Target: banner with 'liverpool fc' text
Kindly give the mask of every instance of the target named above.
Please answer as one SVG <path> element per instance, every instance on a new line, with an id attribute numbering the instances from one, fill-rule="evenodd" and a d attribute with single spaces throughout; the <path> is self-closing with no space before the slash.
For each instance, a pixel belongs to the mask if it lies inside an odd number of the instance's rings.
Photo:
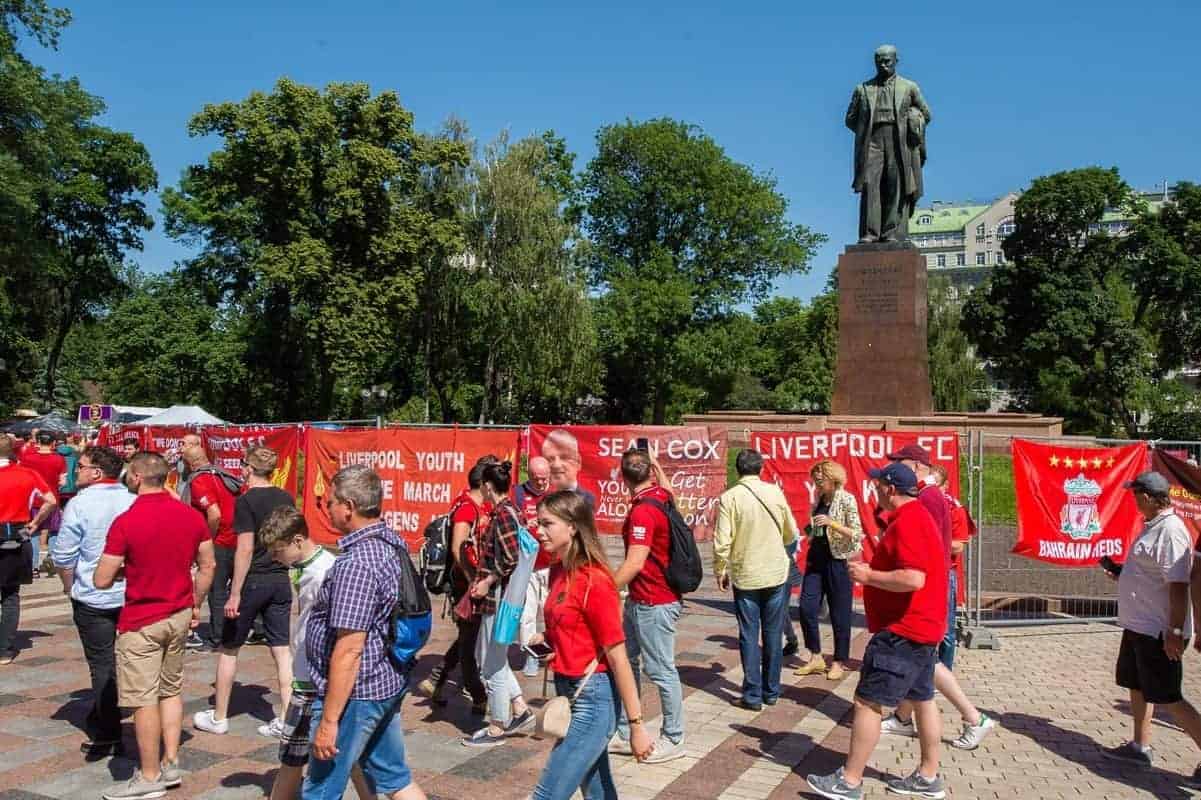
<path id="1" fill-rule="evenodd" d="M 716 514 L 717 499 L 726 487 L 727 436 L 725 428 L 698 426 L 567 426 L 531 425 L 529 431 L 528 456 L 544 456 L 549 462 L 552 485 L 575 488 L 592 497 L 598 531 L 605 534 L 619 534 L 630 507 L 631 495 L 620 473 L 622 453 L 637 446 L 638 438 L 646 438 L 649 451 L 663 468 L 678 508 L 699 541 L 711 538 Z"/>
<path id="2" fill-rule="evenodd" d="M 1107 556 L 1119 562 L 1124 560 L 1129 541 L 1140 529 L 1143 521 L 1132 494 L 1122 486 L 1147 467 L 1147 445 L 1142 442 L 1115 448 L 1091 448 L 1050 445 L 1015 439 L 1012 444 L 1015 491 L 1018 517 L 1018 534 L 1013 553 L 1046 562 L 1069 566 L 1095 566 L 1101 558 Z"/>
<path id="3" fill-rule="evenodd" d="M 334 474 L 343 467 L 360 464 L 370 467 L 381 477 L 383 485 L 382 519 L 408 542 L 413 553 L 426 525 L 435 517 L 448 511 L 454 498 L 467 486 L 467 473 L 480 457 L 490 454 L 513 463 L 514 486 L 518 478 L 517 432 L 510 430 L 480 430 L 453 428 L 420 429 L 372 429 L 349 431 L 332 431 L 315 428 L 308 429 L 305 441 L 305 471 L 303 511 L 311 536 L 320 543 L 335 543 L 341 534 L 330 525 L 325 506 Z"/>

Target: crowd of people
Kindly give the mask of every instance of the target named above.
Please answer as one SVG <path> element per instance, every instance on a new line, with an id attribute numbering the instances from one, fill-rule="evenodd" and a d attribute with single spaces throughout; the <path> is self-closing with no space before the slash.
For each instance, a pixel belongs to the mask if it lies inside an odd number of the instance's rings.
<path id="1" fill-rule="evenodd" d="M 226 735 L 240 649 L 255 635 L 270 649 L 282 707 L 258 732 L 280 743 L 273 798 L 340 798 L 352 783 L 359 797 L 425 798 L 406 761 L 401 705 L 413 675 L 388 655 L 393 610 L 401 589 L 403 540 L 382 521 L 383 488 L 379 475 L 361 464 L 344 467 L 333 476 L 323 507 L 340 537 L 336 556 L 313 541 L 291 495 L 271 484 L 278 454 L 264 446 L 248 447 L 236 477 L 210 464 L 198 436 L 186 436 L 180 451 L 186 470 L 175 489 L 166 484 L 173 467 L 159 454 L 91 446 L 79 450 L 41 434 L 23 450 L 13 438 L 0 435 L 0 658 L 12 662 L 21 584 L 32 582 L 34 569 L 54 568 L 68 597 L 91 678 L 92 700 L 83 752 L 93 758 L 122 754 L 122 709 L 132 710 L 138 766 L 132 777 L 104 793 L 106 800 L 156 798 L 184 782 L 179 766 L 184 662 L 188 649 L 216 651 L 214 706 L 193 715 L 192 728 L 214 736 Z M 513 671 L 513 657 L 529 675 L 549 665 L 558 697 L 569 698 L 568 723 L 543 720 L 544 733 L 558 738 L 530 795 L 536 800 L 617 798 L 609 757 L 623 754 L 652 765 L 684 757 L 687 728 L 675 641 L 684 599 L 671 579 L 673 499 L 670 483 L 649 451 L 633 448 L 621 456 L 620 473 L 630 494 L 622 561 L 611 568 L 595 526 L 594 499 L 555 458 L 531 457 L 526 482 L 518 484 L 513 464 L 488 455 L 472 465 L 447 514 L 452 564 L 448 595 L 456 638 L 416 691 L 443 707 L 460 695 L 449 689 L 454 676 L 480 726 L 461 740 L 466 748 L 493 748 L 535 730 L 539 723 Z M 792 624 L 791 594 L 798 588 L 801 635 L 808 655 L 795 673 L 841 680 L 851 668 L 850 640 L 854 586 L 860 586 L 870 639 L 862 656 L 854 699 L 851 742 L 844 766 L 829 775 L 808 775 L 811 789 L 826 798 L 861 798 L 866 765 L 882 733 L 917 737 L 921 760 L 910 774 L 887 782 L 892 792 L 937 800 L 946 794 L 939 770 L 942 720 L 933 696 L 939 691 L 961 715 L 962 732 L 949 745 L 973 751 L 997 724 L 967 698 L 954 675 L 957 569 L 974 525 L 926 450 L 910 444 L 870 473 L 878 501 L 875 538 L 868 538 L 841 465 L 826 459 L 811 468 L 814 502 L 803 530 L 778 485 L 762 479 L 763 456 L 751 449 L 736 455 L 737 480 L 719 499 L 712 567 L 719 589 L 733 591 L 743 678 L 738 704 L 754 712 L 780 701 L 783 663 L 801 648 Z M 1107 752 L 1114 758 L 1150 764 L 1150 709 L 1163 704 L 1201 747 L 1201 716 L 1181 695 L 1180 657 L 1191 629 L 1189 579 L 1201 604 L 1201 584 L 1187 532 L 1173 514 L 1163 476 L 1148 472 L 1129 485 L 1147 521 L 1118 579 L 1123 637 L 1116 682 L 1130 690 L 1134 739 Z M 640 703 L 643 673 L 659 693 L 660 730 L 648 731 Z M 524 598 L 518 632 L 508 636 L 497 617 L 513 597 Z M 817 621 L 824 603 L 833 629 L 833 649 L 827 662 Z M 535 559 L 522 546 L 532 535 L 539 546 Z M 36 563 L 35 541 L 47 552 L 48 564 Z M 796 553 L 804 541 L 803 572 Z"/>

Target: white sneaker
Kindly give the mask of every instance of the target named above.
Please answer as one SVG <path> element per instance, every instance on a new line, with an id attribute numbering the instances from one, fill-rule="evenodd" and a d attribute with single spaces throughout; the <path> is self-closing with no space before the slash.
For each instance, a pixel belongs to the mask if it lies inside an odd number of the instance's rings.
<path id="1" fill-rule="evenodd" d="M 607 749 L 608 753 L 616 755 L 633 756 L 632 748 L 628 740 L 621 738 L 620 734 L 615 733 L 609 741 Z"/>
<path id="2" fill-rule="evenodd" d="M 260 735 L 269 738 L 277 739 L 282 738 L 284 731 L 284 723 L 280 718 L 276 717 L 269 723 L 259 726 L 257 730 Z"/>
<path id="3" fill-rule="evenodd" d="M 916 738 L 917 734 L 916 728 L 912 718 L 908 723 L 901 720 L 894 714 L 889 715 L 882 720 L 881 729 L 882 733 L 886 733 Z"/>
<path id="4" fill-rule="evenodd" d="M 194 713 L 193 722 L 195 728 L 210 733 L 220 735 L 226 734 L 229 729 L 229 724 L 228 719 L 217 720 L 215 717 L 215 711 L 211 709 Z"/>
<path id="5" fill-rule="evenodd" d="M 678 744 L 661 735 L 654 744 L 651 754 L 645 759 L 644 763 L 653 764 L 662 763 L 680 758 L 686 755 L 683 745 L 683 738 Z"/>
<path id="6" fill-rule="evenodd" d="M 992 729 L 997 726 L 997 721 L 980 711 L 980 722 L 976 725 L 963 724 L 961 736 L 950 742 L 950 746 L 963 750 L 973 750 L 977 748 Z"/>

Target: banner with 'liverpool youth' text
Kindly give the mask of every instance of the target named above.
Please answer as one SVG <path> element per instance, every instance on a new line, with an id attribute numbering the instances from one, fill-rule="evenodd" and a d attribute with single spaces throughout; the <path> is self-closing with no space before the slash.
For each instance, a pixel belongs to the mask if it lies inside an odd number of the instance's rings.
<path id="1" fill-rule="evenodd" d="M 413 553 L 425 527 L 434 517 L 447 512 L 453 500 L 467 485 L 467 473 L 480 457 L 491 454 L 514 463 L 514 483 L 518 475 L 516 431 L 449 428 L 379 429 L 332 431 L 314 427 L 308 430 L 305 440 L 305 471 L 303 511 L 311 536 L 321 544 L 335 543 L 341 534 L 330 525 L 325 506 L 332 476 L 343 467 L 358 463 L 367 466 L 379 473 L 383 483 L 383 520 L 408 542 Z"/>
<path id="2" fill-rule="evenodd" d="M 1151 451 L 1151 468 L 1165 476 L 1171 485 L 1171 497 L 1173 508 L 1189 530 L 1195 545 L 1201 537 L 1201 469 L 1172 453 L 1156 448 Z"/>
<path id="3" fill-rule="evenodd" d="M 1050 445 L 1015 439 L 1012 444 L 1014 479 L 1018 521 L 1018 537 L 1012 552 L 1032 559 L 1068 566 L 1095 566 L 1101 557 L 1107 556 L 1118 562 L 1123 561 L 1131 538 L 1140 530 L 1143 521 L 1131 492 L 1123 488 L 1123 483 L 1132 479 L 1147 467 L 1147 444 L 1142 442 L 1116 448 L 1091 448 Z"/>
<path id="4" fill-rule="evenodd" d="M 531 425 L 529 431 L 528 456 L 544 456 L 549 461 L 552 484 L 579 489 L 593 497 L 598 531 L 603 534 L 619 534 L 630 507 L 630 493 L 621 476 L 620 468 L 622 453 L 637 446 L 638 438 L 646 438 L 649 451 L 665 471 L 677 506 L 698 540 L 711 539 L 715 519 L 717 499 L 726 487 L 727 436 L 725 428 L 700 426 L 569 426 Z"/>

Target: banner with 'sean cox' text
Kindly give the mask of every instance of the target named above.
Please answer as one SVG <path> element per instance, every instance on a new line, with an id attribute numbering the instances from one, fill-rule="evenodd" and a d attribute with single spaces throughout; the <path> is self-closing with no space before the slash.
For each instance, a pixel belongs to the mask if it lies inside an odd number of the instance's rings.
<path id="1" fill-rule="evenodd" d="M 727 436 L 724 428 L 700 426 L 567 426 L 531 425 L 527 455 L 545 457 L 549 462 L 552 487 L 573 488 L 592 498 L 598 531 L 603 534 L 620 534 L 630 507 L 631 496 L 620 471 L 622 453 L 636 447 L 640 438 L 645 438 L 650 453 L 663 468 L 680 513 L 692 528 L 696 540 L 712 538 L 717 500 L 726 487 Z"/>
<path id="2" fill-rule="evenodd" d="M 373 429 L 350 431 L 334 431 L 312 428 L 307 431 L 305 443 L 305 488 L 302 509 L 311 535 L 318 543 L 335 544 L 341 533 L 330 524 L 326 503 L 332 493 L 331 480 L 339 469 L 356 463 L 368 466 L 380 476 L 383 486 L 382 519 L 409 543 L 410 550 L 415 553 L 425 527 L 433 518 L 448 511 L 452 502 L 467 485 L 467 472 L 484 455 L 493 455 L 502 461 L 512 461 L 514 486 L 518 480 L 517 431 L 448 428 L 432 429 Z"/>

